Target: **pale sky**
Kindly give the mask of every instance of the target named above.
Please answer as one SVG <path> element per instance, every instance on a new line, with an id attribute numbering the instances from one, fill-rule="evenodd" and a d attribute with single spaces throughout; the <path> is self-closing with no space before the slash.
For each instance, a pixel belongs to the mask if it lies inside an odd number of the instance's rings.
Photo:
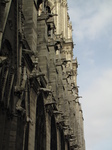
<path id="1" fill-rule="evenodd" d="M 112 0 L 68 0 L 68 4 L 69 8 L 68 9 L 70 17 L 73 27 L 73 37 L 75 46 L 74 47 L 74 58 L 77 57 L 79 65 L 78 70 L 78 85 L 80 86 L 79 91 L 79 95 L 83 97 L 80 101 L 82 105 L 83 112 L 84 118 L 84 127 L 86 146 L 86 150 L 112 150 Z"/>

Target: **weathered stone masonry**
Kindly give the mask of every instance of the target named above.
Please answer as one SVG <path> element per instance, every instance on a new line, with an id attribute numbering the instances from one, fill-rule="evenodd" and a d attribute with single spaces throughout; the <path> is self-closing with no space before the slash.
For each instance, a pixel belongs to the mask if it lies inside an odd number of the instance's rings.
<path id="1" fill-rule="evenodd" d="M 0 0 L 0 150 L 85 150 L 85 144 L 83 130 L 83 113 L 79 99 L 77 81 L 77 71 L 78 65 L 77 58 L 73 59 L 73 46 L 74 46 L 72 38 L 72 25 L 69 20 L 69 16 L 67 10 L 67 0 L 4 0 Z"/>

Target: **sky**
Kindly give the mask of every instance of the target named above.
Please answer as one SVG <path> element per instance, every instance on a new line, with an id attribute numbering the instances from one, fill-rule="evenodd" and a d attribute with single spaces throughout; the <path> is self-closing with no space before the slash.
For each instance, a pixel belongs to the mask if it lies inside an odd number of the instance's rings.
<path id="1" fill-rule="evenodd" d="M 86 150 L 112 150 L 112 0 L 68 0 L 68 9 L 73 28 L 73 34 L 74 46 L 74 58 L 77 57 L 79 66 L 78 69 L 78 74 L 77 78 L 78 78 L 79 91 L 79 95 L 83 97 L 80 100 L 82 106 L 84 118 L 84 130 L 86 146 Z"/>

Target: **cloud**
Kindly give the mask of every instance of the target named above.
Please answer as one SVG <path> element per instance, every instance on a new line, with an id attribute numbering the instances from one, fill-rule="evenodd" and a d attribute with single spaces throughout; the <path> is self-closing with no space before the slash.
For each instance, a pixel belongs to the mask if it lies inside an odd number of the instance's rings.
<path id="1" fill-rule="evenodd" d="M 108 140 L 112 141 L 112 86 L 112 69 L 108 69 L 103 72 L 102 75 L 96 78 L 91 86 L 82 94 L 84 98 L 81 101 L 84 112 L 84 116 L 86 124 L 85 125 L 85 134 L 86 144 L 89 150 L 97 150 L 94 148 L 99 147 L 101 148 L 98 149 L 102 149 L 100 143 L 103 143 L 104 147 L 106 147 L 106 142 L 104 142 Z M 112 144 L 111 147 L 107 150 L 111 150 L 112 148 Z M 103 148 L 102 150 L 104 150 Z"/>
<path id="2" fill-rule="evenodd" d="M 100 36 L 104 34 L 107 34 L 109 27 L 111 27 L 112 21 L 112 15 L 111 11 L 112 1 L 110 0 L 93 0 L 89 1 L 89 0 L 84 1 L 80 0 L 78 2 L 76 1 L 69 0 L 70 10 L 69 9 L 70 17 L 71 17 L 75 32 L 74 33 L 74 37 L 77 37 L 78 40 L 83 40 L 81 39 L 87 38 L 92 39 L 92 40 L 99 37 Z"/>
<path id="3" fill-rule="evenodd" d="M 94 51 L 88 48 L 86 48 L 82 53 L 83 58 L 81 59 L 83 59 L 91 65 L 94 65 Z"/>
<path id="4" fill-rule="evenodd" d="M 81 0 L 68 0 L 69 6 L 69 11 L 70 17 L 72 21 L 74 33 L 73 31 L 73 38 L 76 44 L 75 50 L 74 55 L 78 57 L 78 61 L 80 65 L 78 69 L 78 85 L 80 86 L 79 93 L 83 97 L 80 101 L 82 105 L 82 109 L 84 113 L 84 126 L 85 132 L 86 150 L 112 150 L 112 128 L 111 130 L 112 124 L 112 87 L 111 89 L 112 83 L 112 58 L 111 60 L 112 54 L 112 13 L 111 8 L 112 4 L 112 0 L 85 0 L 87 1 Z"/>

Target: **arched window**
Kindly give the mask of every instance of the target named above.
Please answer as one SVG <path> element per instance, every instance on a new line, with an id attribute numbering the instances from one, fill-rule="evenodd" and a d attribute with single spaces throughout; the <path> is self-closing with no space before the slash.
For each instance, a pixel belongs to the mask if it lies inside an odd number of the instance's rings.
<path id="1" fill-rule="evenodd" d="M 47 31 L 48 37 L 51 37 L 51 28 L 49 23 L 47 27 L 48 29 Z"/>
<path id="2" fill-rule="evenodd" d="M 51 145 L 49 146 L 51 146 L 50 150 L 57 150 L 57 136 L 56 125 L 54 116 L 52 116 L 51 119 Z"/>
<path id="3" fill-rule="evenodd" d="M 37 0 L 37 7 L 39 10 L 39 7 L 42 2 L 42 0 Z"/>
<path id="4" fill-rule="evenodd" d="M 61 134 L 61 150 L 65 150 L 65 139 L 63 131 L 64 130 L 60 130 Z"/>
<path id="5" fill-rule="evenodd" d="M 10 43 L 6 38 L 3 42 L 1 52 L 0 50 L 0 55 L 7 58 L 7 60 L 5 64 L 3 66 L 1 70 L 0 79 L 1 80 L 0 83 L 0 93 L 1 101 L 4 105 L 6 107 L 9 109 L 9 104 L 10 106 L 10 110 L 12 106 L 10 104 L 10 100 L 11 100 L 11 104 L 13 100 L 13 99 L 10 99 L 11 95 L 12 93 L 12 89 L 14 78 L 14 71 L 12 63 L 12 48 Z"/>
<path id="6" fill-rule="evenodd" d="M 47 6 L 46 9 L 47 12 L 50 13 L 51 13 L 51 10 L 49 6 Z"/>
<path id="7" fill-rule="evenodd" d="M 45 150 L 46 144 L 46 130 L 45 119 L 44 104 L 43 98 L 42 94 L 40 94 L 37 100 L 36 113 L 36 125 L 35 140 L 35 150 Z"/>

